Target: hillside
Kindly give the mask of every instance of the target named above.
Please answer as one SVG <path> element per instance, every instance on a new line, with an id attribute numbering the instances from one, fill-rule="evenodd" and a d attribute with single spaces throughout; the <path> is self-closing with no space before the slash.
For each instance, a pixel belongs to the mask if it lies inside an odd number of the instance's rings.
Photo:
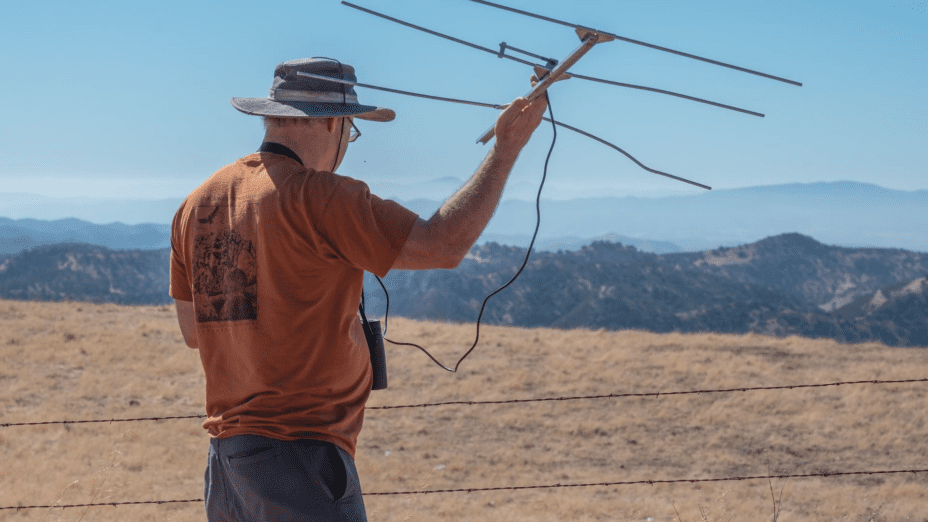
<path id="1" fill-rule="evenodd" d="M 850 302 L 857 297 L 874 292 L 882 288 L 928 274 L 928 254 L 897 249 L 850 248 L 827 245 L 801 234 L 791 233 L 766 238 L 758 242 L 731 248 L 720 248 L 706 252 L 666 254 L 660 258 L 666 263 L 702 273 L 706 272 L 739 282 L 773 287 L 787 292 L 816 305 L 825 311 L 832 311 Z"/>
<path id="2" fill-rule="evenodd" d="M 888 286 L 908 283 L 928 273 L 928 254 L 889 249 L 852 249 L 825 245 L 800 234 L 783 234 L 744 246 L 697 253 L 656 255 L 614 243 L 597 242 L 576 252 L 533 253 L 526 269 L 513 284 L 489 300 L 482 320 L 488 324 L 574 328 L 638 328 L 656 332 L 695 332 L 740 333 L 751 332 L 782 336 L 826 337 L 843 342 L 874 340 L 893 345 L 928 346 L 928 308 L 918 304 L 928 298 L 928 292 L 921 293 L 921 300 L 895 301 L 879 315 L 863 316 L 830 313 L 837 302 L 846 302 Z M 476 321 L 484 298 L 511 279 L 524 259 L 525 250 L 491 244 L 476 247 L 457 270 L 391 273 L 383 280 L 390 295 L 390 313 L 404 317 L 462 322 Z M 365 285 L 374 309 L 382 315 L 387 305 L 379 285 L 370 275 Z"/>
<path id="3" fill-rule="evenodd" d="M 534 252 L 525 270 L 514 283 L 488 301 L 482 324 L 530 327 L 632 329 L 665 332 L 759 333 L 778 336 L 795 335 L 849 342 L 878 341 L 889 345 L 928 346 L 928 291 L 921 285 L 908 298 L 891 299 L 875 314 L 836 313 L 838 305 L 900 285 L 906 286 L 928 273 L 928 254 L 888 249 L 852 249 L 825 245 L 800 234 L 784 234 L 747 245 L 697 253 L 656 255 L 617 243 L 598 241 L 575 252 Z M 0 261 L 0 297 L 54 301 L 70 299 L 127 304 L 156 304 L 173 303 L 167 293 L 169 250 L 113 250 L 91 245 L 64 244 L 38 247 Z M 491 243 L 475 247 L 456 270 L 393 271 L 383 280 L 390 294 L 390 316 L 457 322 L 476 322 L 484 298 L 511 279 L 525 257 L 525 250 Z M 384 316 L 387 302 L 378 283 L 369 274 L 365 286 L 372 316 Z"/>
<path id="4" fill-rule="evenodd" d="M 365 493 L 661 480 L 710 479 L 773 474 L 820 474 L 861 471 L 925 469 L 928 458 L 924 412 L 927 383 L 845 385 L 815 388 L 673 395 L 667 392 L 832 383 L 843 381 L 923 379 L 928 373 L 925 351 L 870 343 L 841 345 L 829 340 L 779 339 L 759 335 L 661 334 L 633 331 L 531 329 L 487 326 L 481 329 L 481 342 L 455 375 L 442 370 L 417 349 L 387 344 L 388 389 L 371 393 L 355 459 Z M 0 301 L 0 423 L 203 415 L 205 381 L 198 352 L 184 346 L 172 307 Z M 855 520 L 920 521 L 928 519 L 928 475 L 909 473 L 716 482 L 572 487 L 364 497 L 370 521 L 399 522 L 444 520 L 626 522 L 771 520 L 771 486 L 782 499 L 781 521 Z M 208 441 L 199 418 L 170 420 L 0 427 L 0 506 L 202 499 Z M 203 520 L 203 502 L 1 511 L 3 520 L 182 522 Z M 390 320 L 388 338 L 423 344 L 442 362 L 452 366 L 473 340 L 474 324 L 455 325 L 399 319 Z M 651 392 L 651 396 L 495 404 L 453 405 L 379 410 L 375 407 L 458 401 L 497 401 L 619 394 Z"/>
<path id="5" fill-rule="evenodd" d="M 171 299 L 165 294 L 169 277 L 169 249 L 155 250 L 111 250 L 100 246 L 78 243 L 66 243 L 37 247 L 7 258 L 0 263 L 0 297 L 16 299 L 48 301 L 77 300 L 126 304 L 137 304 L 166 303 Z"/>

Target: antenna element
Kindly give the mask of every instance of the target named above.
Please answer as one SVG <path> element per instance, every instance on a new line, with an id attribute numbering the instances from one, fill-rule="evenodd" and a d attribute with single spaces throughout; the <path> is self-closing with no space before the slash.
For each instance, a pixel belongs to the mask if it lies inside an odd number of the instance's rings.
<path id="1" fill-rule="evenodd" d="M 559 24 L 577 29 L 584 29 L 614 38 L 623 41 L 690 58 L 752 74 L 798 86 L 803 86 L 800 82 L 795 81 L 752 70 L 737 66 L 675 50 L 628 38 L 602 31 L 536 14 L 490 2 L 483 0 L 471 0 L 471 1 L 493 7 Z"/>

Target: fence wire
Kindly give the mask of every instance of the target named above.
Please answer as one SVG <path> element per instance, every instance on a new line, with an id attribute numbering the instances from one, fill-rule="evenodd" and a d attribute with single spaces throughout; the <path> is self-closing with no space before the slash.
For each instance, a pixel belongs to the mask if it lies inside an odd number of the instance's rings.
<path id="1" fill-rule="evenodd" d="M 928 473 L 928 469 L 913 469 L 911 470 L 893 470 L 838 472 L 828 472 L 809 474 L 775 475 L 697 479 L 648 480 L 574 484 L 556 484 L 525 486 L 512 486 L 481 488 L 387 492 L 362 493 L 363 496 L 410 495 L 441 493 L 467 493 L 485 491 L 518 490 L 552 488 L 604 486 L 647 485 L 683 483 L 725 482 L 732 481 L 761 480 L 820 477 L 832 477 L 856 475 L 899 474 L 909 474 Z M 145 504 L 159 504 L 189 502 L 203 502 L 205 499 L 191 499 L 189 500 L 147 501 L 81 504 L 65 505 L 21 506 L 14 506 L 0 507 L 0 510 L 16 510 L 29 509 L 109 506 L 116 507 L 122 505 Z"/>
<path id="2" fill-rule="evenodd" d="M 364 496 L 376 496 L 445 493 L 468 493 L 482 491 L 490 491 L 602 486 L 650 485 L 661 484 L 716 482 L 821 477 L 831 477 L 861 475 L 928 473 L 928 469 L 912 469 L 910 470 L 886 470 L 814 473 L 808 474 L 752 476 L 699 479 L 679 479 L 627 481 L 577 484 L 555 484 L 524 486 L 507 486 L 484 488 L 363 493 Z M 907 383 L 928 382 L 928 378 L 921 379 L 846 381 L 829 383 L 699 390 L 609 394 L 605 395 L 560 397 L 531 399 L 519 399 L 499 401 L 455 401 L 436 403 L 371 407 L 365 408 L 373 410 L 458 405 L 509 404 L 535 402 L 593 399 L 640 397 L 653 397 L 694 394 L 725 393 L 831 387 L 846 385 L 902 384 Z M 2 423 L 0 427 L 25 426 L 56 424 L 102 423 L 199 418 L 203 418 L 207 415 L 190 415 L 186 416 L 154 417 L 119 419 L 70 420 L 17 423 Z M 188 502 L 203 502 L 205 499 L 169 500 L 36 506 L 0 506 L 0 510 L 42 509 L 84 507 L 179 503 Z"/>
<path id="3" fill-rule="evenodd" d="M 835 387 L 844 385 L 883 384 L 898 384 L 922 382 L 928 382 L 928 378 L 921 379 L 848 381 L 817 384 L 805 384 L 762 387 L 751 387 L 680 391 L 665 391 L 637 393 L 626 393 L 602 395 L 561 397 L 529 399 L 517 399 L 497 401 L 455 401 L 409 405 L 377 406 L 365 407 L 365 410 L 379 410 L 457 405 L 513 404 L 518 403 L 595 399 L 641 397 L 653 397 L 681 395 L 742 392 L 757 391 L 788 390 L 810 388 Z M 197 418 L 205 418 L 207 415 L 199 415 L 118 419 L 70 420 L 16 423 L 0 423 L 0 427 L 25 426 L 57 424 L 104 423 L 157 420 Z"/>

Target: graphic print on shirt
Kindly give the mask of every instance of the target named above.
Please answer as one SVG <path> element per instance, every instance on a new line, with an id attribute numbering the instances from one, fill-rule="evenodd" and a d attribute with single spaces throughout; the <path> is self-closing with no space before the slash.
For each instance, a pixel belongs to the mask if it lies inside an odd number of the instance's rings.
<path id="1" fill-rule="evenodd" d="M 254 242 L 229 226 L 229 219 L 220 213 L 221 204 L 196 207 L 196 218 L 193 259 L 193 290 L 197 322 L 257 320 L 257 281 L 256 250 Z"/>

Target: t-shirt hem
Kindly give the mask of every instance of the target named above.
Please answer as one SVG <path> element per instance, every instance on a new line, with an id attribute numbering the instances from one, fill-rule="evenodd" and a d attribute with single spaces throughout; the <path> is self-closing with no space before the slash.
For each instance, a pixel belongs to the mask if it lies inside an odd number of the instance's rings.
<path id="1" fill-rule="evenodd" d="M 244 428 L 237 429 L 233 428 L 224 431 L 219 436 L 209 435 L 211 439 L 223 439 L 235 436 L 248 434 L 261 436 L 283 441 L 312 440 L 327 442 L 334 444 L 346 452 L 354 458 L 355 456 L 355 448 L 346 444 L 339 438 L 319 433 L 313 433 L 312 436 L 296 437 L 290 437 L 275 433 L 263 430 Z"/>

